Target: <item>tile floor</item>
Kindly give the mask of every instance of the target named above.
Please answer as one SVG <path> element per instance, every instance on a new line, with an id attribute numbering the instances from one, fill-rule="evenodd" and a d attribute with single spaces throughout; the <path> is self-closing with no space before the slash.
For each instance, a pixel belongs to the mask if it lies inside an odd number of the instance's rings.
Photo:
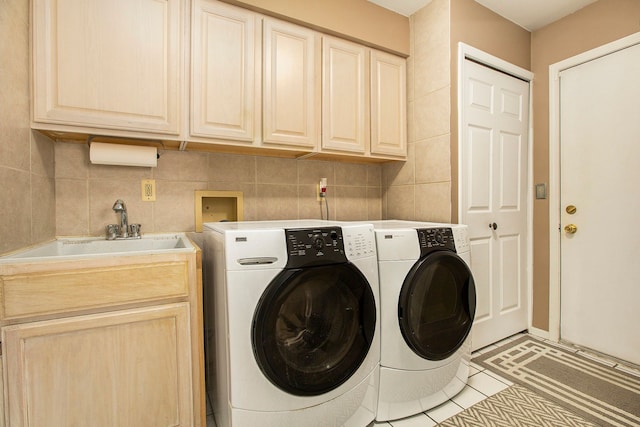
<path id="1" fill-rule="evenodd" d="M 429 427 L 436 426 L 440 423 L 453 416 L 491 396 L 507 388 L 514 383 L 472 362 L 470 368 L 470 375 L 468 383 L 462 391 L 451 399 L 437 407 L 420 414 L 407 418 L 386 422 L 375 422 L 369 427 Z M 474 353 L 475 356 L 491 350 L 498 346 L 520 337 L 521 333 L 493 345 L 485 348 Z"/>
<path id="2" fill-rule="evenodd" d="M 501 391 L 512 385 L 512 382 L 472 362 L 468 385 L 457 395 L 448 401 L 437 407 L 420 414 L 403 419 L 379 423 L 374 422 L 369 427 L 429 427 L 436 426 L 440 423 L 488 397 Z M 605 356 L 591 353 L 561 343 L 557 343 L 534 336 L 531 336 L 544 342 L 593 359 L 622 371 L 635 375 L 640 377 L 640 371 L 637 366 L 626 366 Z M 518 338 L 525 334 L 517 334 L 473 353 L 471 357 L 485 353 Z"/>
<path id="3" fill-rule="evenodd" d="M 512 385 L 512 382 L 472 362 L 470 366 L 470 375 L 467 386 L 456 396 L 439 406 L 411 417 L 387 422 L 375 422 L 366 427 L 430 427 L 435 426 L 453 416 Z M 626 366 L 600 355 L 596 355 L 562 344 L 556 343 L 533 336 L 533 337 L 550 344 L 555 345 L 597 360 L 617 369 L 639 376 L 640 372 L 635 366 Z M 524 334 L 517 334 L 497 343 L 476 351 L 472 356 L 483 354 L 511 341 L 519 338 Z M 208 407 L 207 427 L 216 427 L 214 420 Z"/>

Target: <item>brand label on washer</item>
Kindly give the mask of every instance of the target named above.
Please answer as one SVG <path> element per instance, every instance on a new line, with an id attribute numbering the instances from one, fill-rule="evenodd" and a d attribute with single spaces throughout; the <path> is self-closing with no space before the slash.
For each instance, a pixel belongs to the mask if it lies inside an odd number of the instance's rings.
<path id="1" fill-rule="evenodd" d="M 236 237 L 235 240 L 237 242 L 245 242 L 247 241 L 247 237 L 243 236 L 241 237 Z"/>

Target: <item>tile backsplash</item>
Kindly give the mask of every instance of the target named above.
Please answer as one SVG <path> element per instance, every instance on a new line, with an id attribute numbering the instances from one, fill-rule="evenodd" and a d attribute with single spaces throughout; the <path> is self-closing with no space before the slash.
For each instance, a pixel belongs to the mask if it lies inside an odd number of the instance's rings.
<path id="1" fill-rule="evenodd" d="M 194 194 L 195 190 L 230 190 L 243 192 L 245 220 L 320 218 L 325 211 L 316 198 L 316 185 L 321 177 L 327 178 L 330 219 L 347 220 L 382 220 L 382 174 L 380 165 L 308 160 L 299 160 L 270 157 L 195 152 L 161 151 L 157 168 L 90 165 L 88 145 L 83 144 L 59 142 L 55 145 L 55 178 L 56 232 L 59 236 L 82 235 L 103 235 L 105 224 L 117 222 L 117 215 L 111 209 L 115 199 L 122 198 L 127 204 L 130 222 L 141 223 L 143 232 L 193 231 L 195 227 Z M 145 179 L 154 179 L 156 183 L 157 200 L 152 202 L 141 201 L 141 182 Z"/>
<path id="2" fill-rule="evenodd" d="M 29 2 L 25 1 L 0 2 L 0 37 L 4 42 L 0 44 L 0 119 L 0 254 L 54 238 L 55 233 L 54 152 L 53 145 L 49 139 L 31 130 L 29 112 Z"/>

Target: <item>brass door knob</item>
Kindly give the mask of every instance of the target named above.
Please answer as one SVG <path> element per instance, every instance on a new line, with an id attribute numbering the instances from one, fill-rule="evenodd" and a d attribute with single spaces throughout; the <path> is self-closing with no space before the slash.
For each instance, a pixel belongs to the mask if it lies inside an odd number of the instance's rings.
<path id="1" fill-rule="evenodd" d="M 575 234 L 577 231 L 577 226 L 574 224 L 569 224 L 565 226 L 564 229 L 567 234 Z"/>

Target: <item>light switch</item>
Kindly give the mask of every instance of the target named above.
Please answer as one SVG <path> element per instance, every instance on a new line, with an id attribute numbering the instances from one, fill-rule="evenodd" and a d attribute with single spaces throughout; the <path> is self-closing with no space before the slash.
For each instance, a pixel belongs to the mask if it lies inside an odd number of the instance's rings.
<path id="1" fill-rule="evenodd" d="M 536 199 L 546 199 L 547 197 L 546 184 L 544 183 L 539 183 L 541 184 L 536 184 Z"/>

